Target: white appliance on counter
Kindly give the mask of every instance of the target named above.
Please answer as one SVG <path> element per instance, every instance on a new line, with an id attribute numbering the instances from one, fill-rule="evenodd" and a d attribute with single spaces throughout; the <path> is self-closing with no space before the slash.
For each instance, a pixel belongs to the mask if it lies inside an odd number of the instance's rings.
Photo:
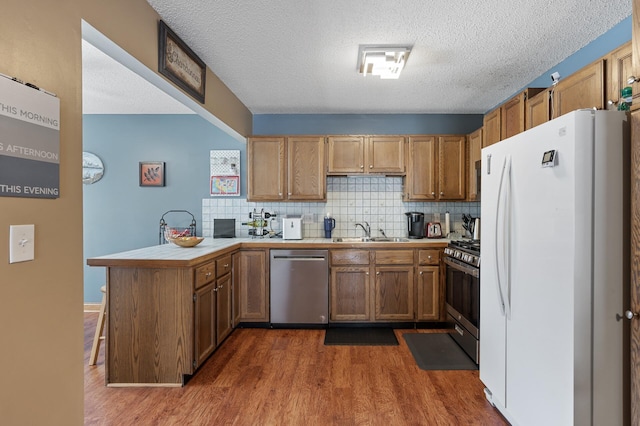
<path id="1" fill-rule="evenodd" d="M 283 219 L 282 236 L 283 240 L 299 240 L 303 239 L 302 230 L 302 217 L 285 217 Z"/>
<path id="2" fill-rule="evenodd" d="M 622 425 L 629 420 L 627 352 L 628 325 L 615 319 L 627 306 L 624 288 L 628 286 L 628 232 L 629 152 L 628 125 L 625 112 L 580 110 L 565 115 L 482 150 L 481 250 L 482 254 L 480 304 L 480 376 L 487 398 L 513 425 Z"/>

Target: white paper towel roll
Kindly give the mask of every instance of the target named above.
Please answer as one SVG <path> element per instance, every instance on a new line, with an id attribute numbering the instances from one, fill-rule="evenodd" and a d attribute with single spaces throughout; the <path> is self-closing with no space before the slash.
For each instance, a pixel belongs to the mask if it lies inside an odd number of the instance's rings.
<path id="1" fill-rule="evenodd" d="M 450 215 L 447 211 L 445 215 L 445 220 L 444 235 L 446 238 L 450 232 Z"/>

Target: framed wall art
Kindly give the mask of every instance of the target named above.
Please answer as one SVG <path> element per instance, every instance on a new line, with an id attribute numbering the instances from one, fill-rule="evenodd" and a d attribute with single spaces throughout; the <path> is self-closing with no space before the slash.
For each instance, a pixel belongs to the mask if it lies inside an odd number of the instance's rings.
<path id="1" fill-rule="evenodd" d="M 165 162 L 139 162 L 139 186 L 144 187 L 165 187 Z"/>
<path id="2" fill-rule="evenodd" d="M 159 72 L 181 88 L 201 103 L 205 102 L 206 64 L 160 19 L 158 29 L 158 44 Z"/>

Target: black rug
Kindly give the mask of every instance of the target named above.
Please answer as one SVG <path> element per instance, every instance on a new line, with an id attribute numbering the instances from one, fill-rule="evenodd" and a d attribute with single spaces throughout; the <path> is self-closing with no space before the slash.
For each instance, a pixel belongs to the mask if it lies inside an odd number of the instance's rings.
<path id="1" fill-rule="evenodd" d="M 463 351 L 448 333 L 405 333 L 403 336 L 416 362 L 421 369 L 426 370 L 477 370 L 478 368 L 471 358 Z"/>
<path id="2" fill-rule="evenodd" d="M 382 327 L 375 328 L 371 327 L 340 327 L 338 328 L 327 328 L 325 335 L 324 345 L 345 345 L 360 346 L 358 345 L 368 346 L 399 345 L 392 328 Z"/>

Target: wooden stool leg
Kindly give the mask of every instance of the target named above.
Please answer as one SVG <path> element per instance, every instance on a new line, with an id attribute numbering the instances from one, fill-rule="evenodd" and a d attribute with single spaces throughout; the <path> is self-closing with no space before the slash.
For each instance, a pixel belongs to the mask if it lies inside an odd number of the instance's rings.
<path id="1" fill-rule="evenodd" d="M 96 365 L 101 340 L 104 340 L 103 333 L 105 321 L 106 299 L 106 289 L 104 285 L 101 289 L 103 293 L 102 301 L 95 333 L 90 357 L 90 361 L 89 365 Z"/>

